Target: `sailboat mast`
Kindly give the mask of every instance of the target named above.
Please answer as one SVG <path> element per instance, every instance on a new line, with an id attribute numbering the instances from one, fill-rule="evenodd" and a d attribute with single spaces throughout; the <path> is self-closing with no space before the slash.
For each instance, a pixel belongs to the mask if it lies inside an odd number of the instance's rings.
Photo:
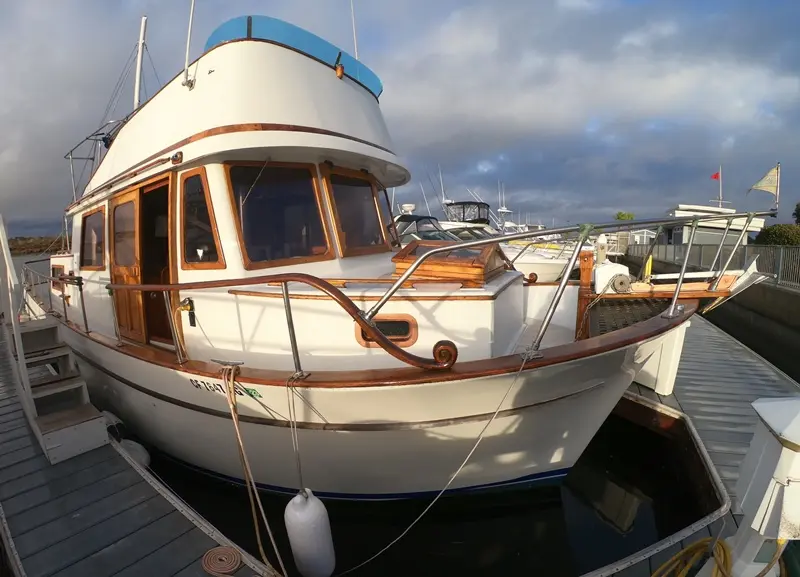
<path id="1" fill-rule="evenodd" d="M 422 183 L 419 183 L 424 201 L 428 212 L 429 216 L 432 216 L 431 212 L 424 189 Z"/>
<path id="2" fill-rule="evenodd" d="M 443 203 L 447 204 L 446 203 L 446 198 L 445 191 L 443 183 L 443 178 L 441 169 L 440 165 L 437 164 L 438 169 L 439 173 L 440 187 L 442 193 L 442 197 Z"/>
<path id="3" fill-rule="evenodd" d="M 722 185 L 723 177 L 722 170 L 722 166 L 720 163 L 719 172 L 719 189 L 718 204 L 719 208 L 722 208 L 723 202 L 723 188 L 722 190 L 723 183 Z"/>
<path id="4" fill-rule="evenodd" d="M 358 52 L 356 25 L 354 9 L 354 0 L 350 0 L 351 21 L 352 25 L 353 36 L 354 46 L 354 56 L 357 61 L 359 59 Z"/>
<path id="5" fill-rule="evenodd" d="M 134 87 L 134 95 L 133 110 L 137 109 L 140 105 L 141 97 L 142 62 L 145 42 L 146 30 L 147 16 L 142 16 L 141 21 L 138 45 Z"/>
<path id="6" fill-rule="evenodd" d="M 776 190 L 775 209 L 777 212 L 779 205 L 780 182 L 780 162 L 778 162 L 776 166 Z"/>

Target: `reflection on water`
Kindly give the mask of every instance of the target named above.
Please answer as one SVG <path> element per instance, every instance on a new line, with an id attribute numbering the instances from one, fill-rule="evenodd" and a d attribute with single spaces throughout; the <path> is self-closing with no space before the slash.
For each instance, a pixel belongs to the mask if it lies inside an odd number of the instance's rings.
<path id="1" fill-rule="evenodd" d="M 477 496 L 444 497 L 405 538 L 374 561 L 351 575 L 476 576 L 577 576 L 620 559 L 658 541 L 695 522 L 718 506 L 684 429 L 678 425 L 667 434 L 650 430 L 616 414 L 609 418 L 564 482 L 556 485 Z M 331 520 L 337 558 L 337 573 L 361 563 L 399 535 L 429 502 L 406 502 L 358 503 L 326 502 Z M 153 454 L 152 467 L 159 476 L 229 538 L 258 557 L 246 492 L 242 488 L 192 472 L 162 455 Z M 288 568 L 294 569 L 283 526 L 283 510 L 288 498 L 267 494 L 261 497 Z"/>

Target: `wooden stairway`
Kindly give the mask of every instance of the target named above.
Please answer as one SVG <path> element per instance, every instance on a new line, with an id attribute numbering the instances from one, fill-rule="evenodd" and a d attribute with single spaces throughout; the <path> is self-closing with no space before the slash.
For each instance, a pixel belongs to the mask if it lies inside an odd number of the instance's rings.
<path id="1" fill-rule="evenodd" d="M 59 324 L 55 319 L 47 318 L 23 321 L 19 325 L 25 367 L 28 374 L 32 403 L 29 407 L 31 424 L 45 454 L 52 465 L 109 443 L 104 417 L 90 402 L 86 383 L 82 377 L 71 349 L 60 341 Z M 15 360 L 19 360 L 19 353 L 12 338 L 11 347 Z"/>

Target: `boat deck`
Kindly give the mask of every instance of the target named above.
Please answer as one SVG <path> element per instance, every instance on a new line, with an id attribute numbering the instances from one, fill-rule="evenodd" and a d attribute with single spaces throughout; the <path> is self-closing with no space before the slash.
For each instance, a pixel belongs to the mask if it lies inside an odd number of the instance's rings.
<path id="1" fill-rule="evenodd" d="M 209 524 L 184 505 L 162 484 L 123 457 L 115 444 L 107 445 L 54 465 L 49 464 L 28 424 L 16 393 L 16 378 L 4 332 L 0 326 L 0 531 L 5 558 L 0 560 L 0 574 L 34 577 L 103 576 L 208 576 L 202 566 L 202 557 L 212 547 L 233 545 Z M 274 575 L 273 571 L 244 554 L 245 561 L 235 576 Z"/>
<path id="2" fill-rule="evenodd" d="M 731 498 L 731 510 L 725 517 L 680 543 L 676 544 L 646 560 L 617 573 L 625 577 L 648 577 L 663 563 L 683 548 L 704 537 L 715 536 L 729 537 L 736 532 L 741 516 L 735 489 L 739 474 L 739 466 L 747 451 L 757 422 L 757 416 L 749 403 L 759 398 L 792 396 L 800 394 L 800 385 L 777 368 L 699 315 L 694 315 L 686 335 L 673 395 L 662 396 L 645 387 L 633 384 L 630 391 L 684 412 L 689 416 L 722 479 Z"/>

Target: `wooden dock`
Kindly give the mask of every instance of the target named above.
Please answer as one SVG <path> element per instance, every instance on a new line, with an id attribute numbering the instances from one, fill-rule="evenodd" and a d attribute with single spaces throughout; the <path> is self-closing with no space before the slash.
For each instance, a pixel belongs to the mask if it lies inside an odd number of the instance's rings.
<path id="1" fill-rule="evenodd" d="M 208 576 L 202 565 L 202 558 L 208 550 L 218 546 L 236 547 L 182 502 L 143 468 L 135 463 L 114 442 L 53 465 L 49 463 L 28 423 L 17 395 L 16 377 L 4 330 L 0 326 L 0 531 L 6 563 L 11 575 L 34 577 L 61 577 Z M 274 575 L 273 571 L 243 552 L 243 563 L 235 576 Z"/>
<path id="2" fill-rule="evenodd" d="M 618 573 L 625 577 L 650 577 L 655 570 L 683 548 L 705 537 L 721 535 L 724 539 L 734 534 L 742 517 L 735 490 L 740 464 L 746 453 L 756 425 L 757 417 L 750 403 L 759 398 L 794 396 L 800 394 L 800 386 L 776 367 L 700 316 L 695 314 L 687 331 L 673 395 L 662 396 L 645 387 L 635 384 L 630 388 L 633 392 L 681 411 L 689 416 L 713 462 L 731 498 L 731 511 L 722 518 L 689 538 L 666 549 L 645 560 Z"/>

